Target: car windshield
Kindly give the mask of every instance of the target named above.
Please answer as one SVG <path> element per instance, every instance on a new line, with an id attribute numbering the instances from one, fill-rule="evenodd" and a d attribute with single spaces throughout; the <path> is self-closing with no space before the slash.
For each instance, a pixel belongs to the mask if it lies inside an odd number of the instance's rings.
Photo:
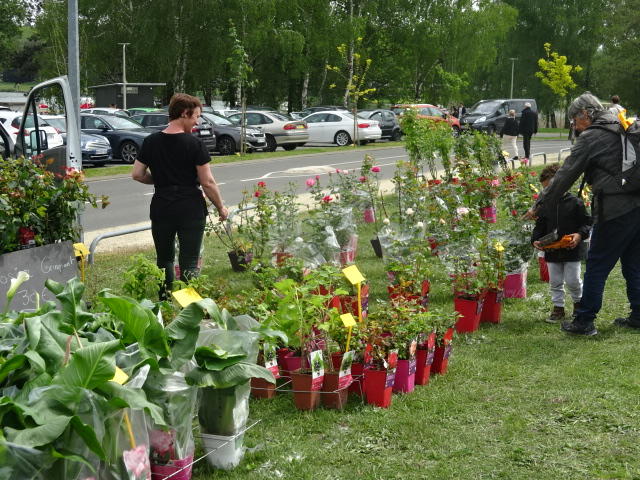
<path id="1" fill-rule="evenodd" d="M 210 114 L 206 113 L 208 114 L 203 114 L 203 117 L 210 122 L 216 125 L 223 126 L 233 126 L 234 124 L 228 119 L 222 116 L 214 114 Z"/>
<path id="2" fill-rule="evenodd" d="M 363 110 L 358 112 L 358 117 L 365 119 L 368 119 L 372 112 L 371 110 Z"/>
<path id="3" fill-rule="evenodd" d="M 281 121 L 289 121 L 292 119 L 280 113 L 271 113 L 271 116 Z"/>
<path id="4" fill-rule="evenodd" d="M 115 129 L 139 129 L 144 128 L 140 124 L 128 118 L 123 117 L 116 115 L 112 115 L 103 118 Z"/>
<path id="5" fill-rule="evenodd" d="M 66 132 L 66 122 L 65 118 L 60 117 L 62 118 L 46 118 L 45 121 L 50 125 L 54 127 L 60 131 L 62 133 Z"/>
<path id="6" fill-rule="evenodd" d="M 395 115 L 399 116 L 404 114 L 406 112 L 407 108 L 408 107 L 393 107 L 392 106 L 391 111 L 393 111 Z"/>
<path id="7" fill-rule="evenodd" d="M 502 101 L 482 101 L 475 104 L 471 109 L 469 113 L 486 115 L 495 112 L 502 103 Z"/>

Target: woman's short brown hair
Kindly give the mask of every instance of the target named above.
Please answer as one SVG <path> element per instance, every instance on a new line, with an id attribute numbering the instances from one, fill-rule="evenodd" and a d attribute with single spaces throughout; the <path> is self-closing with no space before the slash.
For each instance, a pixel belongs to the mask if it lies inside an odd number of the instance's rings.
<path id="1" fill-rule="evenodd" d="M 556 163 L 555 163 L 544 168 L 540 174 L 539 179 L 541 183 L 554 177 L 560 167 L 560 164 Z"/>
<path id="2" fill-rule="evenodd" d="M 184 112 L 190 117 L 191 117 L 195 108 L 199 108 L 202 109 L 202 105 L 199 99 L 190 95 L 182 93 L 175 93 L 171 98 L 168 111 L 170 120 L 174 120 L 180 118 Z"/>

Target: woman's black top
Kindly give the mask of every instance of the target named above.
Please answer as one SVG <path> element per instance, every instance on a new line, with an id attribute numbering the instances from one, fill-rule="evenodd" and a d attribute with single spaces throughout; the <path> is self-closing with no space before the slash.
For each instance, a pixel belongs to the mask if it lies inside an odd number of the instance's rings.
<path id="1" fill-rule="evenodd" d="M 504 125 L 500 133 L 500 135 L 518 136 L 519 132 L 519 128 L 518 123 L 516 119 L 512 117 L 508 117 L 506 120 Z"/>
<path id="2" fill-rule="evenodd" d="M 148 166 L 153 177 L 155 189 L 150 208 L 150 219 L 154 221 L 178 216 L 183 219 L 191 219 L 202 218 L 206 217 L 206 204 L 198 181 L 197 166 L 204 165 L 210 162 L 210 157 L 205 146 L 199 139 L 188 133 L 169 134 L 162 132 L 156 132 L 145 138 L 137 160 Z"/>

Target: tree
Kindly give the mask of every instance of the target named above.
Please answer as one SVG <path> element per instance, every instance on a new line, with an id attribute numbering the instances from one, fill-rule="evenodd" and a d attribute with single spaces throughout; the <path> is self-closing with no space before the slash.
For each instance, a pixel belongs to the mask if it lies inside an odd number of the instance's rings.
<path id="1" fill-rule="evenodd" d="M 0 51 L 4 52 L 0 57 L 0 69 L 6 67 L 13 53 L 17 47 L 20 36 L 20 25 L 26 20 L 26 11 L 23 2 L 19 0 L 2 0 L 0 3 Z"/>

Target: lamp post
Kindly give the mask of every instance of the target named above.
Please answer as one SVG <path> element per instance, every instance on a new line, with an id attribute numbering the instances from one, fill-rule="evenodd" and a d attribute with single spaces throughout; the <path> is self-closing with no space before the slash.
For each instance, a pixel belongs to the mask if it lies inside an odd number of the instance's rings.
<path id="1" fill-rule="evenodd" d="M 127 102 L 126 69 L 126 46 L 131 43 L 117 43 L 122 46 L 122 61 L 123 65 L 122 70 L 122 83 L 123 109 L 127 110 Z"/>
<path id="2" fill-rule="evenodd" d="M 514 65 L 516 60 L 518 60 L 518 58 L 509 58 L 512 64 L 511 73 L 511 79 L 510 96 L 511 100 L 513 97 L 513 92 L 514 72 Z"/>

